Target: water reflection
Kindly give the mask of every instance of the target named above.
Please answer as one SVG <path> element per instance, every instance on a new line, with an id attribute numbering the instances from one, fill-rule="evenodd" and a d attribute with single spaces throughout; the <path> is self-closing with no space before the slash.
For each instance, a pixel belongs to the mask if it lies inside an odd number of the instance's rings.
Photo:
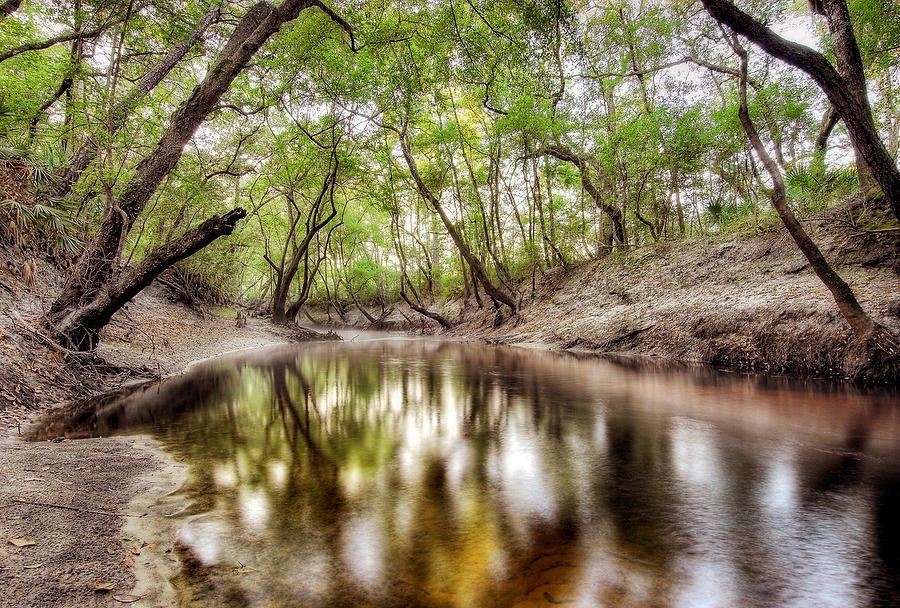
<path id="1" fill-rule="evenodd" d="M 418 341 L 309 346 L 208 364 L 186 376 L 45 425 L 45 433 L 77 435 L 152 430 L 192 468 L 185 491 L 194 504 L 178 535 L 188 567 L 176 582 L 184 605 L 288 606 L 851 606 L 899 604 L 895 520 L 900 472 L 900 432 L 896 397 L 761 389 L 741 381 L 699 383 L 682 375 L 632 372 L 600 361 L 508 349 Z"/>

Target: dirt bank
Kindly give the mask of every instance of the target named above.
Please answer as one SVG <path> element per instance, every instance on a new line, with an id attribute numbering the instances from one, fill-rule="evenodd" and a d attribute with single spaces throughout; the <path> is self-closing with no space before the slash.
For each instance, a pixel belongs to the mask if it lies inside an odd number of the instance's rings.
<path id="1" fill-rule="evenodd" d="M 518 314 L 494 328 L 494 310 L 462 314 L 463 322 L 451 331 L 457 335 L 473 335 L 506 343 L 540 343 L 562 348 L 708 363 L 725 368 L 771 373 L 820 376 L 841 379 L 860 374 L 854 367 L 854 338 L 831 297 L 782 228 L 756 234 L 701 238 L 642 247 L 564 269 L 558 267 L 539 276 L 533 293 L 529 285 L 519 292 L 524 304 Z M 900 230 L 864 232 L 848 227 L 849 220 L 857 224 L 882 222 L 885 209 L 848 204 L 823 213 L 805 224 L 836 269 L 852 287 L 863 306 L 875 320 L 896 333 L 900 331 Z M 900 382 L 895 351 L 892 374 L 887 366 L 880 371 L 882 381 Z"/>

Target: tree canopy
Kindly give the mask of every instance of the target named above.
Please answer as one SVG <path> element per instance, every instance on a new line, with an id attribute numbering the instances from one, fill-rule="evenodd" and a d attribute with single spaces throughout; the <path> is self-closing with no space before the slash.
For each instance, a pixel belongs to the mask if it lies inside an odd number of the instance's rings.
<path id="1" fill-rule="evenodd" d="M 81 348 L 94 342 L 90 335 L 76 338 L 61 325 L 86 322 L 72 311 L 97 305 L 100 290 L 113 303 L 135 291 L 124 283 L 156 262 L 149 279 L 175 262 L 228 299 L 271 312 L 280 323 L 298 319 L 307 304 L 342 317 L 348 306 L 387 306 L 403 298 L 425 315 L 458 295 L 512 314 L 530 295 L 518 288 L 550 269 L 641 245 L 737 230 L 763 230 L 779 218 L 768 199 L 783 173 L 786 203 L 800 216 L 832 204 L 860 188 L 900 209 L 896 158 L 900 144 L 900 27 L 895 2 L 828 0 L 811 8 L 792 2 L 540 0 L 536 2 L 457 0 L 446 2 L 355 0 L 333 2 L 285 0 L 280 4 L 181 0 L 25 0 L 0 10 L 0 161 L 7 173 L 27 174 L 27 193 L 5 179 L 1 212 L 7 241 L 40 245 L 78 263 L 50 316 L 62 335 Z M 749 141 L 738 112 L 743 99 L 759 140 Z M 736 34 L 746 48 L 745 96 L 740 95 L 742 69 Z M 754 148 L 770 152 L 766 168 Z"/>

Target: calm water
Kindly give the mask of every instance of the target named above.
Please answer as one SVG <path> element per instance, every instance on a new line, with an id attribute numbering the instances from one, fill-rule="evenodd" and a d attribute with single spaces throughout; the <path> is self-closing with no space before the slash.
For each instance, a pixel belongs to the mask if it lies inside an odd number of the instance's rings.
<path id="1" fill-rule="evenodd" d="M 193 507 L 180 518 L 179 551 L 187 566 L 175 582 L 184 605 L 267 606 L 720 606 L 839 607 L 900 605 L 898 518 L 900 514 L 900 398 L 760 387 L 749 379 L 631 371 L 603 361 L 539 352 L 418 340 L 312 345 L 223 360 L 195 368 L 191 374 L 48 428 L 47 434 L 85 435 L 150 431 L 191 468 L 184 492 Z"/>

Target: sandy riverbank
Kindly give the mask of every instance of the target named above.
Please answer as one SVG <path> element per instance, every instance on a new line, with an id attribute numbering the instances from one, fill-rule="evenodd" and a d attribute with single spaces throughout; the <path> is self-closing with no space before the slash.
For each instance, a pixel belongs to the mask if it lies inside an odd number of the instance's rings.
<path id="1" fill-rule="evenodd" d="M 152 438 L 142 436 L 27 443 L 20 436 L 44 409 L 45 404 L 30 405 L 24 398 L 19 406 L 7 408 L 0 422 L 0 560 L 0 606 L 75 608 L 101 606 L 174 606 L 174 597 L 166 580 L 180 567 L 174 552 L 175 526 L 166 516 L 185 508 L 176 492 L 186 475 L 186 467 L 174 461 Z M 98 353 L 106 362 L 133 372 L 122 374 L 123 382 L 140 378 L 133 370 L 143 370 L 145 378 L 181 372 L 194 362 L 231 352 L 293 342 L 305 336 L 254 318 L 238 329 L 232 319 L 204 316 L 167 301 L 161 292 L 144 293 L 110 326 Z M 39 381 L 50 375 L 40 364 L 41 352 L 29 364 L 30 375 L 16 391 L 4 385 L 8 395 L 49 394 L 52 389 Z M 23 539 L 30 544 L 18 548 L 7 539 Z M 95 591 L 96 585 L 112 587 L 110 591 Z"/>

